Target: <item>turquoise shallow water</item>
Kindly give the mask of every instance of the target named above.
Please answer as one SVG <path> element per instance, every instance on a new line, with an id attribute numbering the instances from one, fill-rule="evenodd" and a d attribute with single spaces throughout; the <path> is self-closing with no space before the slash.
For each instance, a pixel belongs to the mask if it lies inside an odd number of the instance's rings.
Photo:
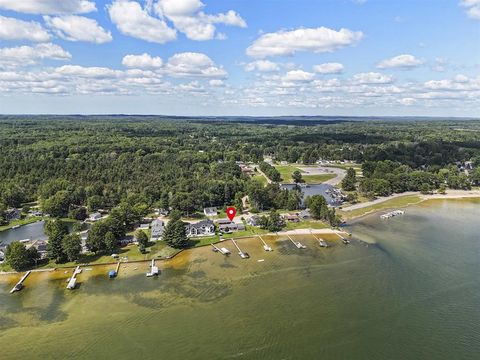
<path id="1" fill-rule="evenodd" d="M 269 240 L 274 249 L 273 253 L 264 253 L 258 240 L 242 240 L 238 244 L 252 256 L 248 261 L 234 255 L 226 258 L 206 248 L 186 252 L 166 263 L 160 263 L 161 274 L 157 279 L 145 278 L 146 264 L 132 265 L 121 269 L 120 276 L 113 281 L 106 278 L 106 267 L 83 272 L 80 276 L 80 287 L 72 293 L 64 289 L 67 274 L 60 272 L 31 275 L 23 291 L 13 295 L 8 294 L 13 278 L 0 279 L 0 359 L 320 359 L 477 359 L 480 352 L 480 202 L 440 201 L 432 204 L 408 208 L 406 215 L 383 221 L 376 215 L 362 219 L 350 227 L 355 239 L 350 246 L 345 246 L 333 238 L 327 239 L 333 247 L 321 249 L 312 237 L 298 237 L 308 248 L 298 251 L 290 242 Z M 234 245 L 225 243 L 232 251 Z"/>

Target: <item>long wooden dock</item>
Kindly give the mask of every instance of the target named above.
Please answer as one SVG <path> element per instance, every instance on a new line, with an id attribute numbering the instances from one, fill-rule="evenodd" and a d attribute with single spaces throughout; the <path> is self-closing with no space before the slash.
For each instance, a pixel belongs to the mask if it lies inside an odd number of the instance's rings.
<path id="1" fill-rule="evenodd" d="M 348 245 L 349 243 L 350 245 L 350 240 L 349 240 L 346 238 L 342 236 L 337 232 L 336 231 L 336 235 L 340 237 L 344 244 Z"/>
<path id="2" fill-rule="evenodd" d="M 291 237 L 287 234 L 288 239 L 298 248 L 300 249 L 304 249 L 307 247 L 299 242 L 294 241 Z"/>
<path id="3" fill-rule="evenodd" d="M 218 252 L 224 255 L 229 255 L 231 252 L 227 249 L 224 247 L 220 248 L 213 244 L 211 244 L 213 248 L 214 251 L 217 252 Z"/>
<path id="4" fill-rule="evenodd" d="M 263 244 L 263 247 L 265 251 L 273 251 L 271 247 L 266 243 L 260 235 L 258 235 L 259 238 Z"/>
<path id="5" fill-rule="evenodd" d="M 245 252 L 243 252 L 237 244 L 235 240 L 232 237 L 232 242 L 238 250 L 238 252 L 239 256 L 243 259 L 245 259 L 249 258 L 249 254 Z"/>
<path id="6" fill-rule="evenodd" d="M 77 282 L 76 276 L 81 273 L 81 271 L 80 266 L 77 266 L 73 273 L 72 277 L 69 280 L 67 284 L 67 289 L 71 290 L 75 289 L 76 285 L 76 280 Z"/>
<path id="7" fill-rule="evenodd" d="M 17 291 L 20 291 L 23 287 L 23 283 L 26 278 L 30 275 L 31 271 L 30 270 L 26 272 L 13 288 L 12 288 L 10 292 L 11 294 Z"/>
<path id="8" fill-rule="evenodd" d="M 312 236 L 316 239 L 320 246 L 321 247 L 327 247 L 329 246 L 323 238 L 320 238 L 316 236 L 313 232 L 311 232 Z"/>

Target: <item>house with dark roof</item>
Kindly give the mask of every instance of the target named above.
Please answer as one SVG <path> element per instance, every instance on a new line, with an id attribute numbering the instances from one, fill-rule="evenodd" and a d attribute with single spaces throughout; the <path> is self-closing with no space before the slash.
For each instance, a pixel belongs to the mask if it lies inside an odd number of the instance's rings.
<path id="1" fill-rule="evenodd" d="M 236 223 L 227 219 L 222 219 L 217 222 L 218 228 L 219 231 L 225 233 L 233 232 L 238 231 L 245 230 L 245 227 L 243 223 Z"/>
<path id="2" fill-rule="evenodd" d="M 163 220 L 159 219 L 155 219 L 151 224 L 151 240 L 154 241 L 160 240 L 162 237 L 165 229 L 165 225 Z"/>
<path id="3" fill-rule="evenodd" d="M 8 222 L 15 220 L 19 220 L 21 218 L 21 214 L 20 210 L 13 208 L 9 209 L 8 208 L 5 212 L 5 220 Z"/>
<path id="4" fill-rule="evenodd" d="M 189 223 L 185 225 L 186 231 L 187 236 L 189 237 L 210 236 L 215 235 L 215 227 L 213 221 L 209 220 L 202 220 L 202 221 L 195 223 Z"/>

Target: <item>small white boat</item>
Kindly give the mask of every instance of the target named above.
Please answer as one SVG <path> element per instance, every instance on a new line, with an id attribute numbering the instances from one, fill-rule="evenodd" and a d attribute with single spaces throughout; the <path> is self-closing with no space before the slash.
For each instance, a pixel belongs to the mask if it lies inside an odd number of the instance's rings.
<path id="1" fill-rule="evenodd" d="M 299 242 L 296 243 L 297 248 L 302 249 L 306 249 L 306 246 L 302 244 Z"/>
<path id="2" fill-rule="evenodd" d="M 265 251 L 273 251 L 271 247 L 267 245 L 264 245 L 263 247 Z"/>

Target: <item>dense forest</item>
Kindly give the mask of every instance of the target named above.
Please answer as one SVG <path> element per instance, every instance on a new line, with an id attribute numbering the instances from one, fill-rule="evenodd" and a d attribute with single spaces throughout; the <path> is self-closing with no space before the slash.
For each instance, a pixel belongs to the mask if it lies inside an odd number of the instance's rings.
<path id="1" fill-rule="evenodd" d="M 215 119 L 118 116 L 2 116 L 0 120 L 0 208 L 19 207 L 22 203 L 39 200 L 45 212 L 55 216 L 81 218 L 85 216 L 84 206 L 90 212 L 100 209 L 109 209 L 125 203 L 139 211 L 152 207 L 177 209 L 187 215 L 208 206 L 242 205 L 241 198 L 248 194 L 252 205 L 259 210 L 299 208 L 300 202 L 299 192 L 282 190 L 276 183 L 263 186 L 242 172 L 236 161 L 254 162 L 275 181 L 280 177 L 274 168 L 263 162 L 265 155 L 281 162 L 312 164 L 320 159 L 337 160 L 351 160 L 362 164 L 364 176 L 359 185 L 360 191 L 374 195 L 382 195 L 410 190 L 434 190 L 445 184 L 453 188 L 467 188 L 480 180 L 478 169 L 469 178 L 459 165 L 469 161 L 477 168 L 480 164 L 480 121 L 434 121 L 430 120 L 374 121 L 332 120 L 323 122 L 305 119 L 296 123 L 291 119 L 270 119 L 264 121 L 248 119 Z"/>

